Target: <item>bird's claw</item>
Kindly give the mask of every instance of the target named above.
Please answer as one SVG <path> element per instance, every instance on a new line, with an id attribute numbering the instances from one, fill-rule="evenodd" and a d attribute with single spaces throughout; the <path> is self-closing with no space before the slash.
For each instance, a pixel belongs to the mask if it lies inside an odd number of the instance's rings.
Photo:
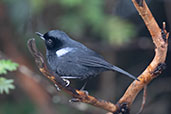
<path id="1" fill-rule="evenodd" d="M 61 91 L 61 90 L 57 84 L 55 84 L 55 86 L 57 90 L 57 91 Z"/>
<path id="2" fill-rule="evenodd" d="M 68 87 L 70 83 L 70 81 L 66 79 L 63 78 L 63 81 L 67 82 L 66 83 L 65 87 Z"/>
<path id="3" fill-rule="evenodd" d="M 80 99 L 76 98 L 73 98 L 68 101 L 71 103 L 76 102 L 80 102 Z M 85 93 L 85 95 L 89 96 L 87 95 L 89 95 L 88 91 L 84 90 L 80 90 Z"/>
<path id="4" fill-rule="evenodd" d="M 64 79 L 62 80 L 66 82 L 65 88 L 66 87 L 68 87 L 70 83 L 70 81 L 66 79 Z M 61 91 L 61 90 L 57 84 L 55 84 L 55 86 L 57 90 L 57 91 Z"/>
<path id="5" fill-rule="evenodd" d="M 81 101 L 77 98 L 73 98 L 68 101 L 71 103 L 75 102 L 79 102 Z"/>
<path id="6" fill-rule="evenodd" d="M 82 91 L 87 95 L 89 95 L 89 92 L 85 90 L 80 90 Z"/>

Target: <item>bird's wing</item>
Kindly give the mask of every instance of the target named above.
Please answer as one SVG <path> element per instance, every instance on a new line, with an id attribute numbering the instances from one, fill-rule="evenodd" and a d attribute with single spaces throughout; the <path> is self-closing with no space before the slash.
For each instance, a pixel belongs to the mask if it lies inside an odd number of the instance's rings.
<path id="1" fill-rule="evenodd" d="M 85 65 L 83 66 L 95 67 L 106 68 L 104 69 L 113 70 L 119 72 L 133 79 L 137 80 L 137 78 L 129 73 L 120 68 L 113 65 L 104 60 L 104 59 L 92 56 L 87 56 L 89 57 L 83 58 L 78 59 L 80 60 L 80 64 Z"/>
<path id="2" fill-rule="evenodd" d="M 84 57 L 80 57 L 78 60 L 78 62 L 82 65 L 92 67 L 99 67 L 108 69 L 112 69 L 111 68 L 113 65 L 109 63 L 102 58 L 101 58 L 94 56 L 86 56 Z"/>

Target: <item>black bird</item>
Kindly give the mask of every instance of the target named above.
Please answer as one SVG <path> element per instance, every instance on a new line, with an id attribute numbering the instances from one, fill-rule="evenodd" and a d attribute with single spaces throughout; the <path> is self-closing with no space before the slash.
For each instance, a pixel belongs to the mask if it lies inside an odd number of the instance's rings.
<path id="1" fill-rule="evenodd" d="M 58 30 L 52 30 L 44 34 L 42 34 L 38 32 L 35 33 L 41 36 L 39 37 L 45 41 L 46 49 L 46 55 L 48 63 L 52 70 L 55 72 L 64 79 L 81 79 L 81 80 L 90 78 L 96 76 L 102 72 L 111 70 L 112 71 L 116 71 L 128 76 L 129 77 L 134 79 L 137 80 L 134 76 L 123 70 L 109 63 L 101 56 L 92 50 L 88 48 L 82 44 L 76 41 L 71 39 L 66 33 Z"/>

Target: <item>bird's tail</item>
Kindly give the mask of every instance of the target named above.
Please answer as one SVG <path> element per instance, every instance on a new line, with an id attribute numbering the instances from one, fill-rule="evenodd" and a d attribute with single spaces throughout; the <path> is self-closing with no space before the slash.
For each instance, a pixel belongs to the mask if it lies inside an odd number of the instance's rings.
<path id="1" fill-rule="evenodd" d="M 118 67 L 114 66 L 112 68 L 113 70 L 123 74 L 135 80 L 139 80 L 137 78 L 129 73 Z"/>

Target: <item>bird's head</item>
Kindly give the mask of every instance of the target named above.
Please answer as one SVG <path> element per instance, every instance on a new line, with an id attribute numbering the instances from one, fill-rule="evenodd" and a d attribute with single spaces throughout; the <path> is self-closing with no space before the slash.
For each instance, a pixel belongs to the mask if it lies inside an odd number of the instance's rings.
<path id="1" fill-rule="evenodd" d="M 68 42 L 69 38 L 64 32 L 57 30 L 52 30 L 44 34 L 38 33 L 40 32 L 36 32 L 36 33 L 39 37 L 45 41 L 45 44 L 48 50 L 56 50 L 63 46 L 64 44 L 65 46 Z"/>

